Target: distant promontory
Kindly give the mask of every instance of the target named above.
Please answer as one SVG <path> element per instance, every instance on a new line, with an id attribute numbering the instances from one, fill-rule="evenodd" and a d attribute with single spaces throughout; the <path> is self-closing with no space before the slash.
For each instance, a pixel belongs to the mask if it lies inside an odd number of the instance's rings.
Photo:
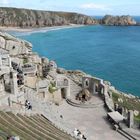
<path id="1" fill-rule="evenodd" d="M 140 25 L 139 23 L 135 23 L 137 22 L 130 16 L 115 16 L 107 15 L 100 19 L 93 18 L 93 17 L 82 14 L 67 12 L 63 12 L 45 11 L 37 10 L 23 9 L 3 7 L 0 7 L 0 26 L 7 27 L 12 27 L 29 28 L 33 28 L 44 27 L 55 26 L 70 25 L 74 24 L 85 25 L 94 25 L 99 24 L 103 25 L 116 26 L 123 26 Z"/>
<path id="2" fill-rule="evenodd" d="M 125 26 L 136 25 L 137 23 L 132 17 L 127 15 L 128 16 L 115 16 L 107 15 L 105 16 L 100 20 L 100 24 L 114 26 Z"/>

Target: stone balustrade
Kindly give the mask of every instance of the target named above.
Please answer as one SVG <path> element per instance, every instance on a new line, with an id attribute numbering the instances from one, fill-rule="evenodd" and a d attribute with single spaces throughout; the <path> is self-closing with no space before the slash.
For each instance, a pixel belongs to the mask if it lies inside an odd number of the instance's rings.
<path id="1" fill-rule="evenodd" d="M 10 72 L 10 68 L 6 66 L 2 66 L 1 68 L 0 66 L 0 77 L 2 75 Z"/>
<path id="2" fill-rule="evenodd" d="M 22 68 L 23 73 L 27 73 L 26 74 L 30 73 L 34 73 L 38 70 L 37 69 L 35 65 L 28 67 L 22 67 Z"/>
<path id="3" fill-rule="evenodd" d="M 68 85 L 68 81 L 57 81 L 56 85 L 58 86 L 56 87 L 68 87 L 69 83 Z"/>

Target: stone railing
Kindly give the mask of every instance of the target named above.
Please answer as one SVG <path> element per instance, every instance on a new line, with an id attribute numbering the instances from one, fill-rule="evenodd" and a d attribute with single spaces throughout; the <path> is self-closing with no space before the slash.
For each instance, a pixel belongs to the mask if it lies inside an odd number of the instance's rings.
<path id="1" fill-rule="evenodd" d="M 68 81 L 57 81 L 56 84 L 57 87 L 68 87 L 69 86 Z"/>
<path id="2" fill-rule="evenodd" d="M 5 66 L 9 66 L 9 62 L 7 61 L 2 61 L 2 65 Z"/>
<path id="3" fill-rule="evenodd" d="M 0 75 L 2 75 L 6 73 L 9 73 L 10 71 L 10 67 L 5 66 L 1 66 L 3 67 L 0 67 Z"/>
<path id="4" fill-rule="evenodd" d="M 100 84 L 103 86 L 104 90 L 104 101 L 106 106 L 110 112 L 113 112 L 114 111 L 113 102 L 112 98 L 109 97 L 108 90 L 108 86 L 105 84 L 104 83 L 102 79 L 100 82 Z"/>
<path id="5" fill-rule="evenodd" d="M 37 69 L 35 65 L 34 66 L 28 67 L 22 67 L 23 74 L 24 73 L 34 73 L 38 70 Z"/>

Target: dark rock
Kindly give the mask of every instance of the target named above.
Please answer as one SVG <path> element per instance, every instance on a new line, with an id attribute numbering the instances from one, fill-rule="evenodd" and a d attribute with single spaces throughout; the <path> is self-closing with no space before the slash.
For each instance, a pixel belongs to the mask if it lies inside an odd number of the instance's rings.
<path id="1" fill-rule="evenodd" d="M 140 22 L 138 22 L 137 21 L 136 26 L 140 26 Z"/>

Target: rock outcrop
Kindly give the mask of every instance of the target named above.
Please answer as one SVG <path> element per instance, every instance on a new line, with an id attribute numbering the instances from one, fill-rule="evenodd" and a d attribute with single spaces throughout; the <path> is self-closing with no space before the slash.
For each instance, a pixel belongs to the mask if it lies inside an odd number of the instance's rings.
<path id="1" fill-rule="evenodd" d="M 125 26 L 136 25 L 136 21 L 130 16 L 115 16 L 107 15 L 103 17 L 104 18 L 100 20 L 100 24 L 114 26 Z"/>
<path id="2" fill-rule="evenodd" d="M 4 26 L 19 27 L 26 27 L 24 28 L 31 27 L 39 27 L 64 25 L 75 24 L 96 24 L 97 22 L 98 21 L 92 18 L 92 17 L 80 14 L 75 13 L 61 12 L 44 11 L 34 10 L 23 9 L 11 8 L 5 8 L 1 7 L 0 10 L 0 26 Z"/>
<path id="3" fill-rule="evenodd" d="M 137 21 L 136 26 L 140 26 L 140 22 L 138 22 Z"/>
<path id="4" fill-rule="evenodd" d="M 11 55 L 27 54 L 31 52 L 32 48 L 32 44 L 24 40 L 19 39 L 12 36 L 6 33 L 4 33 L 0 32 L 0 48 L 2 48 L 10 52 L 8 53 Z"/>

